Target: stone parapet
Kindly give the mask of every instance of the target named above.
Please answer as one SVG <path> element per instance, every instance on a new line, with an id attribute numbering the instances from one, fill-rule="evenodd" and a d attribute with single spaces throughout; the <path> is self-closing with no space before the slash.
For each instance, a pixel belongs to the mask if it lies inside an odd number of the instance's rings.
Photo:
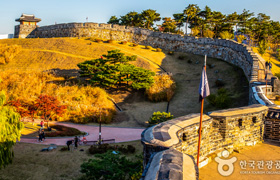
<path id="1" fill-rule="evenodd" d="M 200 154 L 200 164 L 206 164 L 203 162 L 208 162 L 212 154 L 227 148 L 230 151 L 241 148 L 244 146 L 251 146 L 263 141 L 263 137 L 265 116 L 268 110 L 268 106 L 258 105 L 252 105 L 246 107 L 227 109 L 228 110 L 215 111 L 208 115 L 203 115 L 202 128 L 202 134 Z M 153 159 L 157 153 L 161 153 L 172 149 L 191 156 L 196 159 L 197 155 L 198 134 L 200 115 L 198 114 L 193 114 L 181 117 L 156 125 L 145 130 L 142 134 L 142 143 L 144 147 L 144 167 L 149 168 L 147 165 Z M 196 166 L 195 162 L 190 166 Z"/>

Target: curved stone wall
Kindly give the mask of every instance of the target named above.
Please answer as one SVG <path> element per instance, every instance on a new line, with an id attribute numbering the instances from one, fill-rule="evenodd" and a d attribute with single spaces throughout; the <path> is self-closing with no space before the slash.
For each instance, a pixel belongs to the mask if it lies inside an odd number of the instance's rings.
<path id="1" fill-rule="evenodd" d="M 119 41 L 128 41 L 138 43 L 144 45 L 149 45 L 157 48 L 161 48 L 167 50 L 186 52 L 201 55 L 206 55 L 210 57 L 221 59 L 230 63 L 238 66 L 243 69 L 248 81 L 253 82 L 258 80 L 258 72 L 259 60 L 257 56 L 252 52 L 251 48 L 243 44 L 240 44 L 232 40 L 205 38 L 199 38 L 168 33 L 156 32 L 151 30 L 134 27 L 128 27 L 108 24 L 86 23 L 69 23 L 65 24 L 61 24 L 39 27 L 35 30 L 33 34 L 27 37 L 38 37 L 42 38 L 61 37 L 90 37 L 108 40 L 109 39 Z"/>
<path id="2" fill-rule="evenodd" d="M 213 112 L 208 116 L 203 114 L 202 131 L 202 136 L 200 154 L 200 166 L 207 164 L 211 159 L 212 155 L 224 149 L 226 149 L 231 152 L 235 149 L 245 146 L 251 146 L 263 141 L 263 137 L 265 116 L 268 110 L 268 107 L 261 105 L 252 105 L 247 107 L 235 108 Z M 161 154 L 165 152 L 171 156 L 175 154 L 171 149 L 176 150 L 176 156 L 180 157 L 184 154 L 190 155 L 196 159 L 197 155 L 198 131 L 200 118 L 200 114 L 193 114 L 181 117 L 156 125 L 145 130 L 142 134 L 142 143 L 144 147 L 144 167 L 146 166 L 147 170 L 143 174 L 143 179 L 150 179 L 150 176 L 146 172 L 157 164 L 157 168 L 161 164 L 157 157 L 158 151 Z M 188 168 L 186 167 L 182 169 L 182 174 L 189 174 L 192 178 L 190 179 L 198 179 L 198 170 L 196 169 L 186 172 Z M 186 160 L 186 163 L 184 160 L 180 163 L 183 165 L 187 163 L 189 168 L 193 168 L 196 164 L 193 160 L 193 162 Z M 154 174 L 167 173 L 160 171 L 160 167 L 153 170 Z M 169 161 L 169 166 L 173 165 L 173 161 Z M 157 177 L 151 179 L 161 179 Z"/>
<path id="3" fill-rule="evenodd" d="M 258 90 L 260 89 L 258 80 L 262 78 L 259 77 L 259 69 L 263 68 L 258 66 L 263 64 L 262 60 L 247 46 L 231 40 L 204 38 L 198 38 L 167 33 L 155 32 L 150 30 L 133 27 L 128 27 L 108 24 L 86 23 L 68 23 L 39 27 L 33 30 L 18 26 L 15 30 L 19 33 L 19 37 L 40 38 L 63 37 L 88 37 L 97 38 L 105 40 L 128 41 L 144 45 L 147 45 L 166 50 L 185 52 L 216 58 L 223 60 L 242 68 L 249 82 L 250 87 L 249 98 L 249 104 L 260 103 L 266 105 L 270 104 L 267 98 Z M 180 117 L 147 129 L 142 133 L 142 142 L 144 146 L 144 167 L 146 166 L 142 179 L 175 179 L 198 179 L 198 170 L 192 157 L 196 157 L 198 121 L 199 115 L 194 114 L 186 116 Z M 204 115 L 203 128 L 203 133 L 201 157 L 204 163 L 211 160 L 210 155 L 224 148 L 231 150 L 238 147 L 248 145 L 253 145 L 262 140 L 264 131 L 263 126 L 264 118 L 268 108 L 261 105 L 255 105 L 246 107 L 214 112 L 208 116 Z M 21 31 L 26 34 L 20 36 Z M 29 35 L 25 33 L 31 31 Z"/>

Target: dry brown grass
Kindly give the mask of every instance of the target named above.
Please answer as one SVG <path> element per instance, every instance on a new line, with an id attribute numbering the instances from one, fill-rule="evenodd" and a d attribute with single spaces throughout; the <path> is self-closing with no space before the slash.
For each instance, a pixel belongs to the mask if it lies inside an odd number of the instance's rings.
<path id="1" fill-rule="evenodd" d="M 99 111 L 101 111 L 103 118 L 104 122 L 109 122 L 115 112 L 114 104 L 108 99 L 108 94 L 102 89 L 97 87 L 85 86 L 80 86 L 75 84 L 63 83 L 65 84 L 53 83 L 62 79 L 58 78 L 50 74 L 33 71 L 28 71 L 8 70 L 4 71 L 2 70 L 0 74 L 0 78 L 2 81 L 0 84 L 0 89 L 6 91 L 7 97 L 8 100 L 23 99 L 27 101 L 32 101 L 36 99 L 40 94 L 46 94 L 57 97 L 59 101 L 63 104 L 68 106 L 67 111 L 62 120 L 71 120 L 75 122 L 86 122 L 90 121 L 97 120 L 99 116 Z"/>
<path id="2" fill-rule="evenodd" d="M 11 61 L 4 67 L 0 67 L 0 68 L 11 69 L 31 69 L 40 71 L 45 70 L 58 68 L 63 70 L 66 69 L 78 69 L 77 64 L 86 60 L 98 58 L 103 54 L 107 54 L 107 51 L 115 49 L 119 49 L 127 55 L 138 55 L 137 61 L 133 62 L 134 65 L 155 71 L 159 71 L 158 66 L 148 60 L 151 60 L 160 65 L 162 60 L 165 56 L 164 53 L 155 52 L 150 50 L 148 51 L 143 48 L 145 47 L 140 45 L 134 48 L 132 43 L 128 43 L 124 45 L 117 43 L 98 43 L 90 40 L 73 38 L 53 38 L 49 39 L 39 38 L 37 39 L 8 39 L 0 40 L 0 44 L 14 45 L 18 45 L 22 47 L 23 52 L 20 53 Z"/>
<path id="3" fill-rule="evenodd" d="M 34 100 L 41 94 L 46 94 L 55 96 L 64 104 L 68 106 L 67 113 L 62 120 L 72 120 L 76 122 L 85 122 L 95 120 L 99 117 L 99 109 L 101 106 L 103 119 L 108 122 L 112 117 L 115 111 L 113 104 L 107 99 L 108 95 L 106 92 L 98 88 L 80 86 L 76 83 L 68 83 L 69 79 L 78 77 L 78 69 L 77 64 L 86 60 L 98 58 L 103 54 L 106 54 L 108 50 L 119 49 L 127 55 L 140 55 L 135 62 L 131 62 L 136 66 L 151 70 L 158 71 L 158 66 L 151 62 L 151 59 L 160 65 L 162 58 L 165 54 L 151 51 L 144 50 L 142 46 L 133 47 L 131 43 L 123 45 L 117 43 L 97 43 L 90 40 L 71 38 L 55 38 L 47 39 L 39 38 L 37 39 L 10 39 L 0 40 L 0 45 L 12 47 L 14 46 L 22 47 L 21 52 L 16 55 L 8 64 L 0 65 L 1 72 L 0 76 L 1 82 L 0 89 L 6 90 L 9 100 L 18 99 L 24 99 L 29 101 Z M 56 76 L 46 73 L 49 69 L 56 72 Z"/>
<path id="4" fill-rule="evenodd" d="M 154 102 L 165 101 L 170 101 L 173 96 L 175 92 L 176 86 L 174 80 L 173 80 L 171 75 L 167 74 L 160 74 L 154 77 L 155 82 L 154 83 L 150 88 L 146 90 L 146 93 L 149 99 L 150 100 Z"/>
<path id="5" fill-rule="evenodd" d="M 15 156 L 12 164 L 8 165 L 5 169 L 0 169 L 0 179 L 11 180 L 26 179 L 39 180 L 62 180 L 69 179 L 75 180 L 79 178 L 82 174 L 80 172 L 80 166 L 83 162 L 88 160 L 94 158 L 93 155 L 89 155 L 86 150 L 91 146 L 80 146 L 78 150 L 70 151 L 63 152 L 59 151 L 62 148 L 59 145 L 58 149 L 50 152 L 40 152 L 41 148 L 46 148 L 49 146 L 35 144 L 17 143 L 14 147 Z M 116 143 L 119 145 L 126 145 L 130 144 L 136 147 L 136 153 L 129 155 L 129 158 L 133 158 L 135 155 L 142 154 L 142 146 L 140 141 L 131 141 L 133 142 L 121 143 Z M 78 151 L 83 148 L 86 151 Z"/>
<path id="6" fill-rule="evenodd" d="M 12 45 L 0 44 L 0 64 L 6 64 L 10 62 L 21 50 L 21 46 L 16 45 Z"/>

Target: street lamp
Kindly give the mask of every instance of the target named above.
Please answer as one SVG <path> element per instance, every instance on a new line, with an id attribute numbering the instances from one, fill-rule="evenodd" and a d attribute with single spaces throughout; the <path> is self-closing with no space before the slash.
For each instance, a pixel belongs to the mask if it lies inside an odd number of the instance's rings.
<path id="1" fill-rule="evenodd" d="M 98 143 L 100 146 L 101 142 L 101 108 L 99 108 L 99 139 Z"/>

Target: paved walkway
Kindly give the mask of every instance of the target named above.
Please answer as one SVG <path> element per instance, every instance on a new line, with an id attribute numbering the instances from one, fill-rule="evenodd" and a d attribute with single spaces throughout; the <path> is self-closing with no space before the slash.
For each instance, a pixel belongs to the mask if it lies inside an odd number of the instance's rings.
<path id="1" fill-rule="evenodd" d="M 267 142 L 250 147 L 243 147 L 245 148 L 239 152 L 241 153 L 233 153 L 226 159 L 228 163 L 231 158 L 236 158 L 236 160 L 233 165 L 234 165 L 234 170 L 232 174 L 228 176 L 222 176 L 218 171 L 218 163 L 214 160 L 204 167 L 199 169 L 199 179 L 202 180 L 234 180 L 275 180 L 280 179 L 280 143 Z"/>
<path id="2" fill-rule="evenodd" d="M 125 142 L 129 141 L 140 140 L 141 138 L 141 134 L 144 129 L 145 128 L 130 128 L 110 127 L 102 127 L 101 132 L 102 130 L 102 136 L 101 134 L 102 139 L 106 140 L 107 139 L 115 139 L 116 142 Z M 54 124 L 57 124 L 75 128 L 81 131 L 89 133 L 88 134 L 88 136 L 86 136 L 87 141 L 94 141 L 98 140 L 99 134 L 99 128 L 98 126 L 86 125 L 81 125 L 70 123 L 64 123 L 54 122 Z M 73 137 L 66 137 L 48 138 L 48 136 L 44 142 L 39 142 L 38 143 L 37 138 L 21 138 L 20 142 L 30 143 L 39 144 L 47 144 L 66 145 L 66 141 L 69 140 L 73 139 Z"/>

